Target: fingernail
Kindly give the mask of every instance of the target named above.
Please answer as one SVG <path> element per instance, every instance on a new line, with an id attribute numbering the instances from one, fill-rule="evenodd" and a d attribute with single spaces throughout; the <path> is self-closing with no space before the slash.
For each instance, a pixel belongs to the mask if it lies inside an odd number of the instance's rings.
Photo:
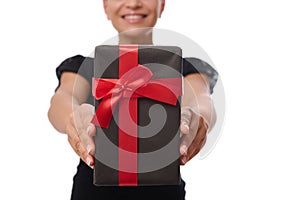
<path id="1" fill-rule="evenodd" d="M 90 153 L 92 148 L 91 149 L 91 145 L 89 143 L 87 146 L 87 152 Z"/>
<path id="2" fill-rule="evenodd" d="M 187 133 L 189 132 L 189 127 L 184 121 L 181 126 L 182 131 L 181 129 L 181 131 L 186 134 Z"/>
<path id="3" fill-rule="evenodd" d="M 180 153 L 183 155 L 184 154 L 186 154 L 188 149 L 186 145 L 182 145 L 180 149 Z"/>
<path id="4" fill-rule="evenodd" d="M 91 162 L 91 160 L 88 156 L 86 159 L 86 163 L 90 166 Z"/>
<path id="5" fill-rule="evenodd" d="M 186 164 L 187 160 L 187 159 L 185 155 L 184 158 L 183 156 L 181 160 L 183 164 Z"/>
<path id="6" fill-rule="evenodd" d="M 89 133 L 90 135 L 91 126 L 89 125 L 86 130 L 88 135 Z"/>
<path id="7" fill-rule="evenodd" d="M 189 129 L 189 127 L 187 123 L 185 122 L 183 122 L 184 127 L 188 129 Z"/>

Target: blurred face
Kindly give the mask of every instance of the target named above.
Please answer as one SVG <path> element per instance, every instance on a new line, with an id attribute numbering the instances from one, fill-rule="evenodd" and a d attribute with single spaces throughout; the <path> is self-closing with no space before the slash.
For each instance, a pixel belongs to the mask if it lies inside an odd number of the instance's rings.
<path id="1" fill-rule="evenodd" d="M 111 21 L 115 29 L 120 33 L 126 31 L 132 30 L 138 28 L 143 28 L 154 27 L 156 23 L 158 18 L 160 17 L 162 13 L 164 8 L 165 0 L 103 0 L 104 9 L 108 19 Z"/>

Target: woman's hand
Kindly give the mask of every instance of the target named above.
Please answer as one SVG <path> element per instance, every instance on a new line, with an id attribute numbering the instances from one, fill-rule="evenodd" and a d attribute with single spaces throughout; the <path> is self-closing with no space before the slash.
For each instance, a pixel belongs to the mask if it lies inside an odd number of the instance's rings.
<path id="1" fill-rule="evenodd" d="M 180 123 L 181 138 L 180 153 L 181 155 L 180 160 L 180 164 L 183 165 L 185 164 L 197 154 L 198 154 L 201 149 L 204 145 L 206 141 L 206 136 L 208 128 L 208 126 L 200 115 L 195 109 L 196 108 L 186 107 L 182 107 L 181 110 L 181 125 Z"/>
<path id="2" fill-rule="evenodd" d="M 180 159 L 180 163 L 183 165 L 193 158 L 201 149 L 204 145 L 206 141 L 206 136 L 208 131 L 215 125 L 216 115 L 212 99 L 211 98 L 207 79 L 204 75 L 200 74 L 192 74 L 185 77 L 184 82 L 184 94 L 182 99 L 181 110 L 181 122 L 180 127 L 181 137 L 180 152 L 181 156 Z"/>
<path id="3" fill-rule="evenodd" d="M 70 116 L 69 121 L 66 127 L 66 132 L 68 136 L 68 140 L 71 146 L 78 156 L 88 165 L 93 168 L 94 164 L 94 158 L 93 156 L 95 152 L 95 146 L 93 138 L 96 134 L 96 130 L 95 126 L 91 123 L 91 120 L 94 114 L 94 108 L 92 105 L 88 104 L 83 104 L 79 106 L 75 109 L 75 110 Z"/>

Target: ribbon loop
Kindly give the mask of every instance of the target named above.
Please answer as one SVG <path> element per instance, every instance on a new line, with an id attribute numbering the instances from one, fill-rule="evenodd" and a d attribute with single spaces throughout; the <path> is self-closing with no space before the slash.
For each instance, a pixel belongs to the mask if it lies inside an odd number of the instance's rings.
<path id="1" fill-rule="evenodd" d="M 181 94 L 181 87 L 178 87 L 181 78 L 177 78 L 159 79 L 151 80 L 153 73 L 149 69 L 142 65 L 138 65 L 127 72 L 119 79 L 110 79 L 94 78 L 93 91 L 94 96 L 98 100 L 103 99 L 99 105 L 95 115 L 92 121 L 94 124 L 103 128 L 107 128 L 108 127 L 112 117 L 112 115 L 118 102 L 123 98 L 132 98 L 145 97 L 149 98 L 169 104 L 176 105 L 177 99 Z"/>

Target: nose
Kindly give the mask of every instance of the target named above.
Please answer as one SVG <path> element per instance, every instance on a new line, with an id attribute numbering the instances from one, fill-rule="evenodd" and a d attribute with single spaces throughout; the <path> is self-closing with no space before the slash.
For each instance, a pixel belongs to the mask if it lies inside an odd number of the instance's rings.
<path id="1" fill-rule="evenodd" d="M 142 3 L 141 0 L 126 0 L 126 6 L 127 8 L 136 9 L 142 7 Z"/>

